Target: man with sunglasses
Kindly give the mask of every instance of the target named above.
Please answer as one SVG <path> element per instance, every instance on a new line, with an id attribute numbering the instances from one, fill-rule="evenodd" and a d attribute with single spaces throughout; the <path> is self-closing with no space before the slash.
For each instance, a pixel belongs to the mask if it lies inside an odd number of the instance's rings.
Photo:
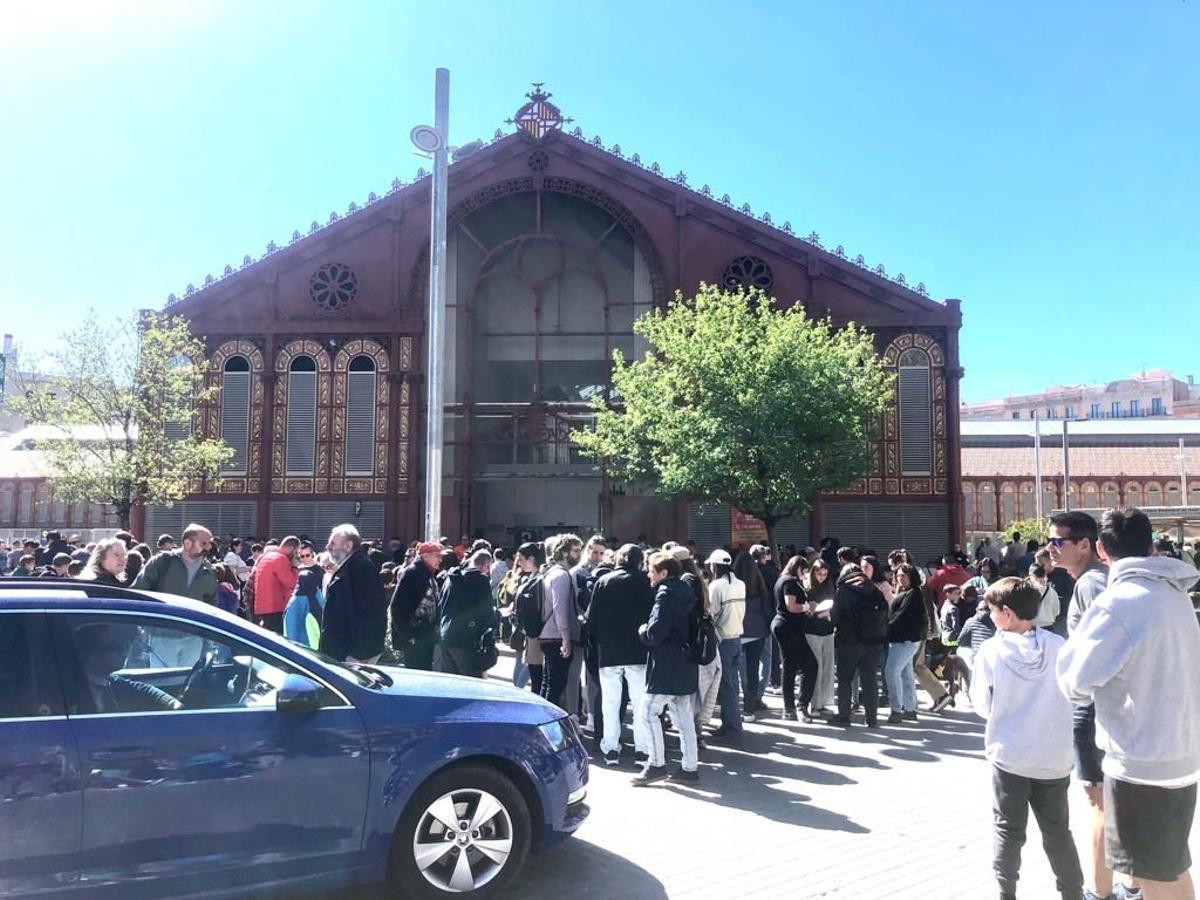
<path id="1" fill-rule="evenodd" d="M 1200 633 L 1196 630 L 1189 590 L 1197 575 L 1192 565 L 1155 551 L 1150 519 L 1137 509 L 1110 509 L 1104 514 L 1099 536 L 1102 553 L 1112 566 L 1105 591 L 1084 613 L 1058 659 L 1058 684 L 1074 703 L 1094 702 L 1098 740 L 1107 752 L 1102 756 L 1107 865 L 1140 880 L 1146 900 L 1192 900 L 1195 895 L 1189 871 L 1191 863 L 1188 845 L 1196 804 L 1200 765 Z"/>
<path id="2" fill-rule="evenodd" d="M 1086 513 L 1075 511 L 1052 515 L 1048 544 L 1053 564 L 1066 570 L 1075 580 L 1067 612 L 1067 632 L 1071 634 L 1086 611 L 1103 592 L 1107 585 L 1109 569 L 1098 554 L 1098 529 L 1096 521 Z M 1103 795 L 1102 751 L 1096 745 L 1094 704 L 1075 705 L 1073 736 L 1076 761 L 1075 772 L 1084 789 L 1092 811 L 1091 836 L 1092 863 L 1089 894 L 1099 900 L 1113 896 L 1113 872 L 1106 864 Z M 1122 893 L 1118 897 L 1139 895 Z"/>

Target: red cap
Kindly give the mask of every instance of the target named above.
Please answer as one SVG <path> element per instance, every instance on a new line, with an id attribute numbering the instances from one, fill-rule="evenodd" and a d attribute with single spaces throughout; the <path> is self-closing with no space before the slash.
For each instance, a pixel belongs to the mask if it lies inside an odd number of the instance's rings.
<path id="1" fill-rule="evenodd" d="M 434 553 L 441 554 L 444 548 L 439 544 L 431 542 L 424 542 L 419 545 L 417 552 L 419 556 L 429 553 Z"/>

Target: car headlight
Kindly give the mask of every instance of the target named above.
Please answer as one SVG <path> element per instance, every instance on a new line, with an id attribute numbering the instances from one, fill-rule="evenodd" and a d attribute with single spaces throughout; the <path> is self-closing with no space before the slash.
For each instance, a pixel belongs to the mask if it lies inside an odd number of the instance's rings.
<path id="1" fill-rule="evenodd" d="M 566 749 L 570 746 L 572 738 L 569 718 L 565 717 L 537 726 L 554 752 L 559 752 Z"/>

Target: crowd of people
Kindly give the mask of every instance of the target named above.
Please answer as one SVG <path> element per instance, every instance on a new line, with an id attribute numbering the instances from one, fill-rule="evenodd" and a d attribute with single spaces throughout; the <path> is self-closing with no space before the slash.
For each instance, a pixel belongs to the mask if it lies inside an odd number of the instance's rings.
<path id="1" fill-rule="evenodd" d="M 628 543 L 564 533 L 507 550 L 479 540 L 379 544 L 362 538 L 353 525 L 338 525 L 320 550 L 306 537 L 218 540 L 201 524 L 158 538 L 154 550 L 125 531 L 91 545 L 50 531 L 43 541 L 0 542 L 0 567 L 15 575 L 82 579 L 174 594 L 213 604 L 341 661 L 482 677 L 497 663 L 500 643 L 516 655 L 512 681 L 564 709 L 592 739 L 603 764 L 616 766 L 631 748 L 640 786 L 666 780 L 695 783 L 706 741 L 739 742 L 746 722 L 772 714 L 763 698 L 768 690 L 781 694 L 783 719 L 850 728 L 859 713 L 868 729 L 919 723 L 918 685 L 928 697 L 927 713 L 942 714 L 965 689 L 975 712 L 986 718 L 985 751 L 993 767 L 996 875 L 1002 898 L 1014 897 L 1029 808 L 1033 811 L 1063 897 L 1192 897 L 1187 846 L 1200 776 L 1200 643 L 1196 550 L 1153 535 L 1149 520 L 1137 510 L 1109 510 L 1100 526 L 1084 512 L 1057 515 L 1046 543 L 1014 533 L 1002 546 L 985 538 L 970 560 L 960 547 L 921 567 L 904 548 L 883 555 L 827 538 L 817 547 L 722 547 L 702 556 L 694 542 Z M 1089 872 L 1085 877 L 1068 824 L 1067 789 L 1072 766 L 1091 803 Z M 664 729 L 677 732 L 681 763 L 668 769 Z M 1113 870 L 1132 876 L 1130 885 L 1115 883 Z M 633 746 L 622 740 L 628 714 Z"/>

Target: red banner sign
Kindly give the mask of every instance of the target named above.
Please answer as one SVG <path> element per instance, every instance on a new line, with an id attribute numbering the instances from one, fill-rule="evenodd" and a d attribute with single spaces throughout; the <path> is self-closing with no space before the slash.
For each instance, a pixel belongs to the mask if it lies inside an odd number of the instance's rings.
<path id="1" fill-rule="evenodd" d="M 767 544 L 767 531 L 764 521 L 731 507 L 731 543 L 735 546 L 741 546 L 747 548 L 754 544 Z"/>

